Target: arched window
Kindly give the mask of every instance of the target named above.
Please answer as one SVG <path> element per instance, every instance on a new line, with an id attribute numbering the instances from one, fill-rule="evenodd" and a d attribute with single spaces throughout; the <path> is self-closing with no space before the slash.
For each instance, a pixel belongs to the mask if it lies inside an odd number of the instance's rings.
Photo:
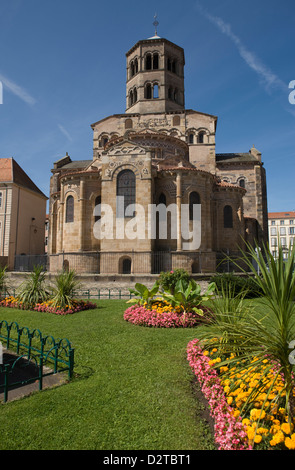
<path id="1" fill-rule="evenodd" d="M 145 69 L 147 70 L 151 70 L 152 68 L 152 58 L 151 54 L 147 54 L 146 56 L 145 65 Z"/>
<path id="2" fill-rule="evenodd" d="M 137 101 L 137 90 L 138 89 L 134 88 L 133 93 L 133 102 L 136 103 Z"/>
<path id="3" fill-rule="evenodd" d="M 138 60 L 139 59 L 135 58 L 134 63 L 134 74 L 138 73 Z"/>
<path id="4" fill-rule="evenodd" d="M 126 119 L 125 122 L 125 129 L 132 129 L 133 125 L 132 119 Z"/>
<path id="5" fill-rule="evenodd" d="M 204 143 L 204 137 L 205 133 L 204 132 L 200 132 L 198 136 L 198 143 Z"/>
<path id="6" fill-rule="evenodd" d="M 199 205 L 200 203 L 200 197 L 199 193 L 195 192 L 191 192 L 189 196 L 189 220 L 193 220 L 194 210 L 193 212 L 194 205 Z"/>
<path id="7" fill-rule="evenodd" d="M 243 178 L 242 177 L 239 181 L 239 186 L 243 188 L 245 188 L 245 179 Z"/>
<path id="8" fill-rule="evenodd" d="M 188 136 L 188 143 L 193 144 L 194 142 L 194 134 L 192 133 L 191 132 Z"/>
<path id="9" fill-rule="evenodd" d="M 129 107 L 133 105 L 133 90 L 130 90 L 129 95 Z"/>
<path id="10" fill-rule="evenodd" d="M 159 197 L 159 204 L 163 204 L 166 205 L 166 197 L 164 193 L 161 193 Z"/>
<path id="11" fill-rule="evenodd" d="M 124 204 L 121 209 L 120 204 L 117 208 L 117 217 L 125 217 L 125 212 L 127 207 L 131 204 L 136 204 L 136 179 L 135 175 L 132 171 L 127 169 L 128 170 L 123 170 L 118 174 L 117 179 L 117 196 L 124 196 Z M 124 213 L 121 211 L 124 210 Z"/>
<path id="12" fill-rule="evenodd" d="M 174 116 L 173 119 L 173 126 L 179 126 L 180 124 L 180 117 L 178 116 Z"/>
<path id="13" fill-rule="evenodd" d="M 96 209 L 96 214 L 94 218 L 95 222 L 96 222 L 101 219 L 101 209 L 100 207 Z M 101 205 L 101 197 L 100 195 L 96 197 L 95 202 L 95 209 L 96 207 Z"/>
<path id="14" fill-rule="evenodd" d="M 131 77 L 134 76 L 135 72 L 134 66 L 134 62 L 132 61 L 131 60 L 130 67 L 130 71 Z"/>
<path id="15" fill-rule="evenodd" d="M 233 228 L 233 216 L 232 207 L 228 205 L 227 204 L 224 208 L 224 228 Z"/>
<path id="16" fill-rule="evenodd" d="M 145 90 L 145 95 L 146 99 L 151 99 L 152 97 L 152 89 L 151 84 L 147 84 Z"/>
<path id="17" fill-rule="evenodd" d="M 69 223 L 74 221 L 74 200 L 73 196 L 68 196 L 66 200 L 66 213 L 65 222 L 68 223 Z"/>
<path id="18" fill-rule="evenodd" d="M 154 70 L 159 68 L 159 58 L 158 53 L 154 53 L 153 58 L 153 68 Z"/>
<path id="19" fill-rule="evenodd" d="M 153 89 L 153 98 L 155 99 L 159 98 L 159 88 L 158 84 L 154 84 Z"/>

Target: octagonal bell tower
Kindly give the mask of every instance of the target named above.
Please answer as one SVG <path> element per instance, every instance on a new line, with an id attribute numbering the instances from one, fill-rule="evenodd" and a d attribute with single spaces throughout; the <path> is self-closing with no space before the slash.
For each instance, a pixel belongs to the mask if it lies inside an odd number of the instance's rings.
<path id="1" fill-rule="evenodd" d="M 160 37 L 155 32 L 155 36 L 145 40 L 141 40 L 134 45 L 126 54 L 127 62 L 126 101 L 126 113 L 136 113 L 145 114 L 179 111 L 185 110 L 184 83 L 184 67 L 185 63 L 184 50 L 175 44 L 165 39 Z"/>

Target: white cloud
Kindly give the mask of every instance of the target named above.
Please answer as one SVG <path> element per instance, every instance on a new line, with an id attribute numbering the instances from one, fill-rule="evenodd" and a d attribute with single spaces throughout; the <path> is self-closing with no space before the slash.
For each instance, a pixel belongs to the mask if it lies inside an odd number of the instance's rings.
<path id="1" fill-rule="evenodd" d="M 31 96 L 26 90 L 12 81 L 6 77 L 4 75 L 0 74 L 0 81 L 2 82 L 3 86 L 16 96 L 26 103 L 30 105 L 34 105 L 36 103 L 36 99 Z"/>
<path id="2" fill-rule="evenodd" d="M 236 47 L 240 55 L 245 62 L 250 68 L 256 72 L 259 78 L 264 85 L 266 90 L 269 91 L 274 88 L 279 88 L 285 91 L 287 89 L 287 85 L 274 73 L 262 63 L 262 62 L 254 53 L 247 49 L 241 41 L 239 37 L 232 31 L 231 25 L 227 23 L 221 18 L 216 16 L 212 16 L 211 14 L 204 10 L 202 6 L 196 1 L 196 6 L 201 14 L 205 17 L 211 22 L 224 34 L 229 38 Z"/>
<path id="3" fill-rule="evenodd" d="M 66 136 L 69 141 L 72 141 L 72 137 L 71 136 L 68 132 L 62 125 L 58 124 L 58 126 L 61 132 Z"/>

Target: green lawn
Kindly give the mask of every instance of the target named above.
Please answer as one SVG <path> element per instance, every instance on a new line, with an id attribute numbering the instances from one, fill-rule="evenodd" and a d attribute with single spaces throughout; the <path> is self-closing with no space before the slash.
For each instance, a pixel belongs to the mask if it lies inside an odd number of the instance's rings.
<path id="1" fill-rule="evenodd" d="M 96 309 L 65 316 L 57 316 L 49 313 L 29 312 L 6 308 L 0 308 L 0 319 L 15 321 L 21 326 L 40 329 L 43 334 L 49 334 L 57 338 L 68 338 L 75 349 L 75 378 L 69 383 L 54 389 L 39 392 L 15 402 L 0 405 L 0 449 L 19 450 L 87 449 L 116 450 L 203 450 L 214 449 L 214 441 L 207 425 L 201 417 L 202 407 L 194 395 L 191 386 L 192 375 L 186 360 L 186 347 L 189 341 L 196 337 L 196 329 L 158 329 L 135 326 L 123 320 L 123 313 L 126 306 L 125 301 L 100 300 Z"/>

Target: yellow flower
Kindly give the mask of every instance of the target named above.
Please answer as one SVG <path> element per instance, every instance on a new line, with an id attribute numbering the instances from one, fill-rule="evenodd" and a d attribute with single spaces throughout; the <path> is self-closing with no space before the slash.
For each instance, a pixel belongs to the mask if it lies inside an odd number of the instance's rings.
<path id="1" fill-rule="evenodd" d="M 283 423 L 281 426 L 281 430 L 286 434 L 291 434 L 291 428 L 289 424 L 287 423 Z"/>
<path id="2" fill-rule="evenodd" d="M 295 449 L 295 434 L 292 434 L 291 438 L 289 437 L 288 436 L 285 440 L 285 444 L 288 449 L 293 450 Z"/>
<path id="3" fill-rule="evenodd" d="M 260 443 L 262 439 L 261 435 L 256 434 L 255 438 L 254 439 L 255 444 L 256 443 Z"/>

